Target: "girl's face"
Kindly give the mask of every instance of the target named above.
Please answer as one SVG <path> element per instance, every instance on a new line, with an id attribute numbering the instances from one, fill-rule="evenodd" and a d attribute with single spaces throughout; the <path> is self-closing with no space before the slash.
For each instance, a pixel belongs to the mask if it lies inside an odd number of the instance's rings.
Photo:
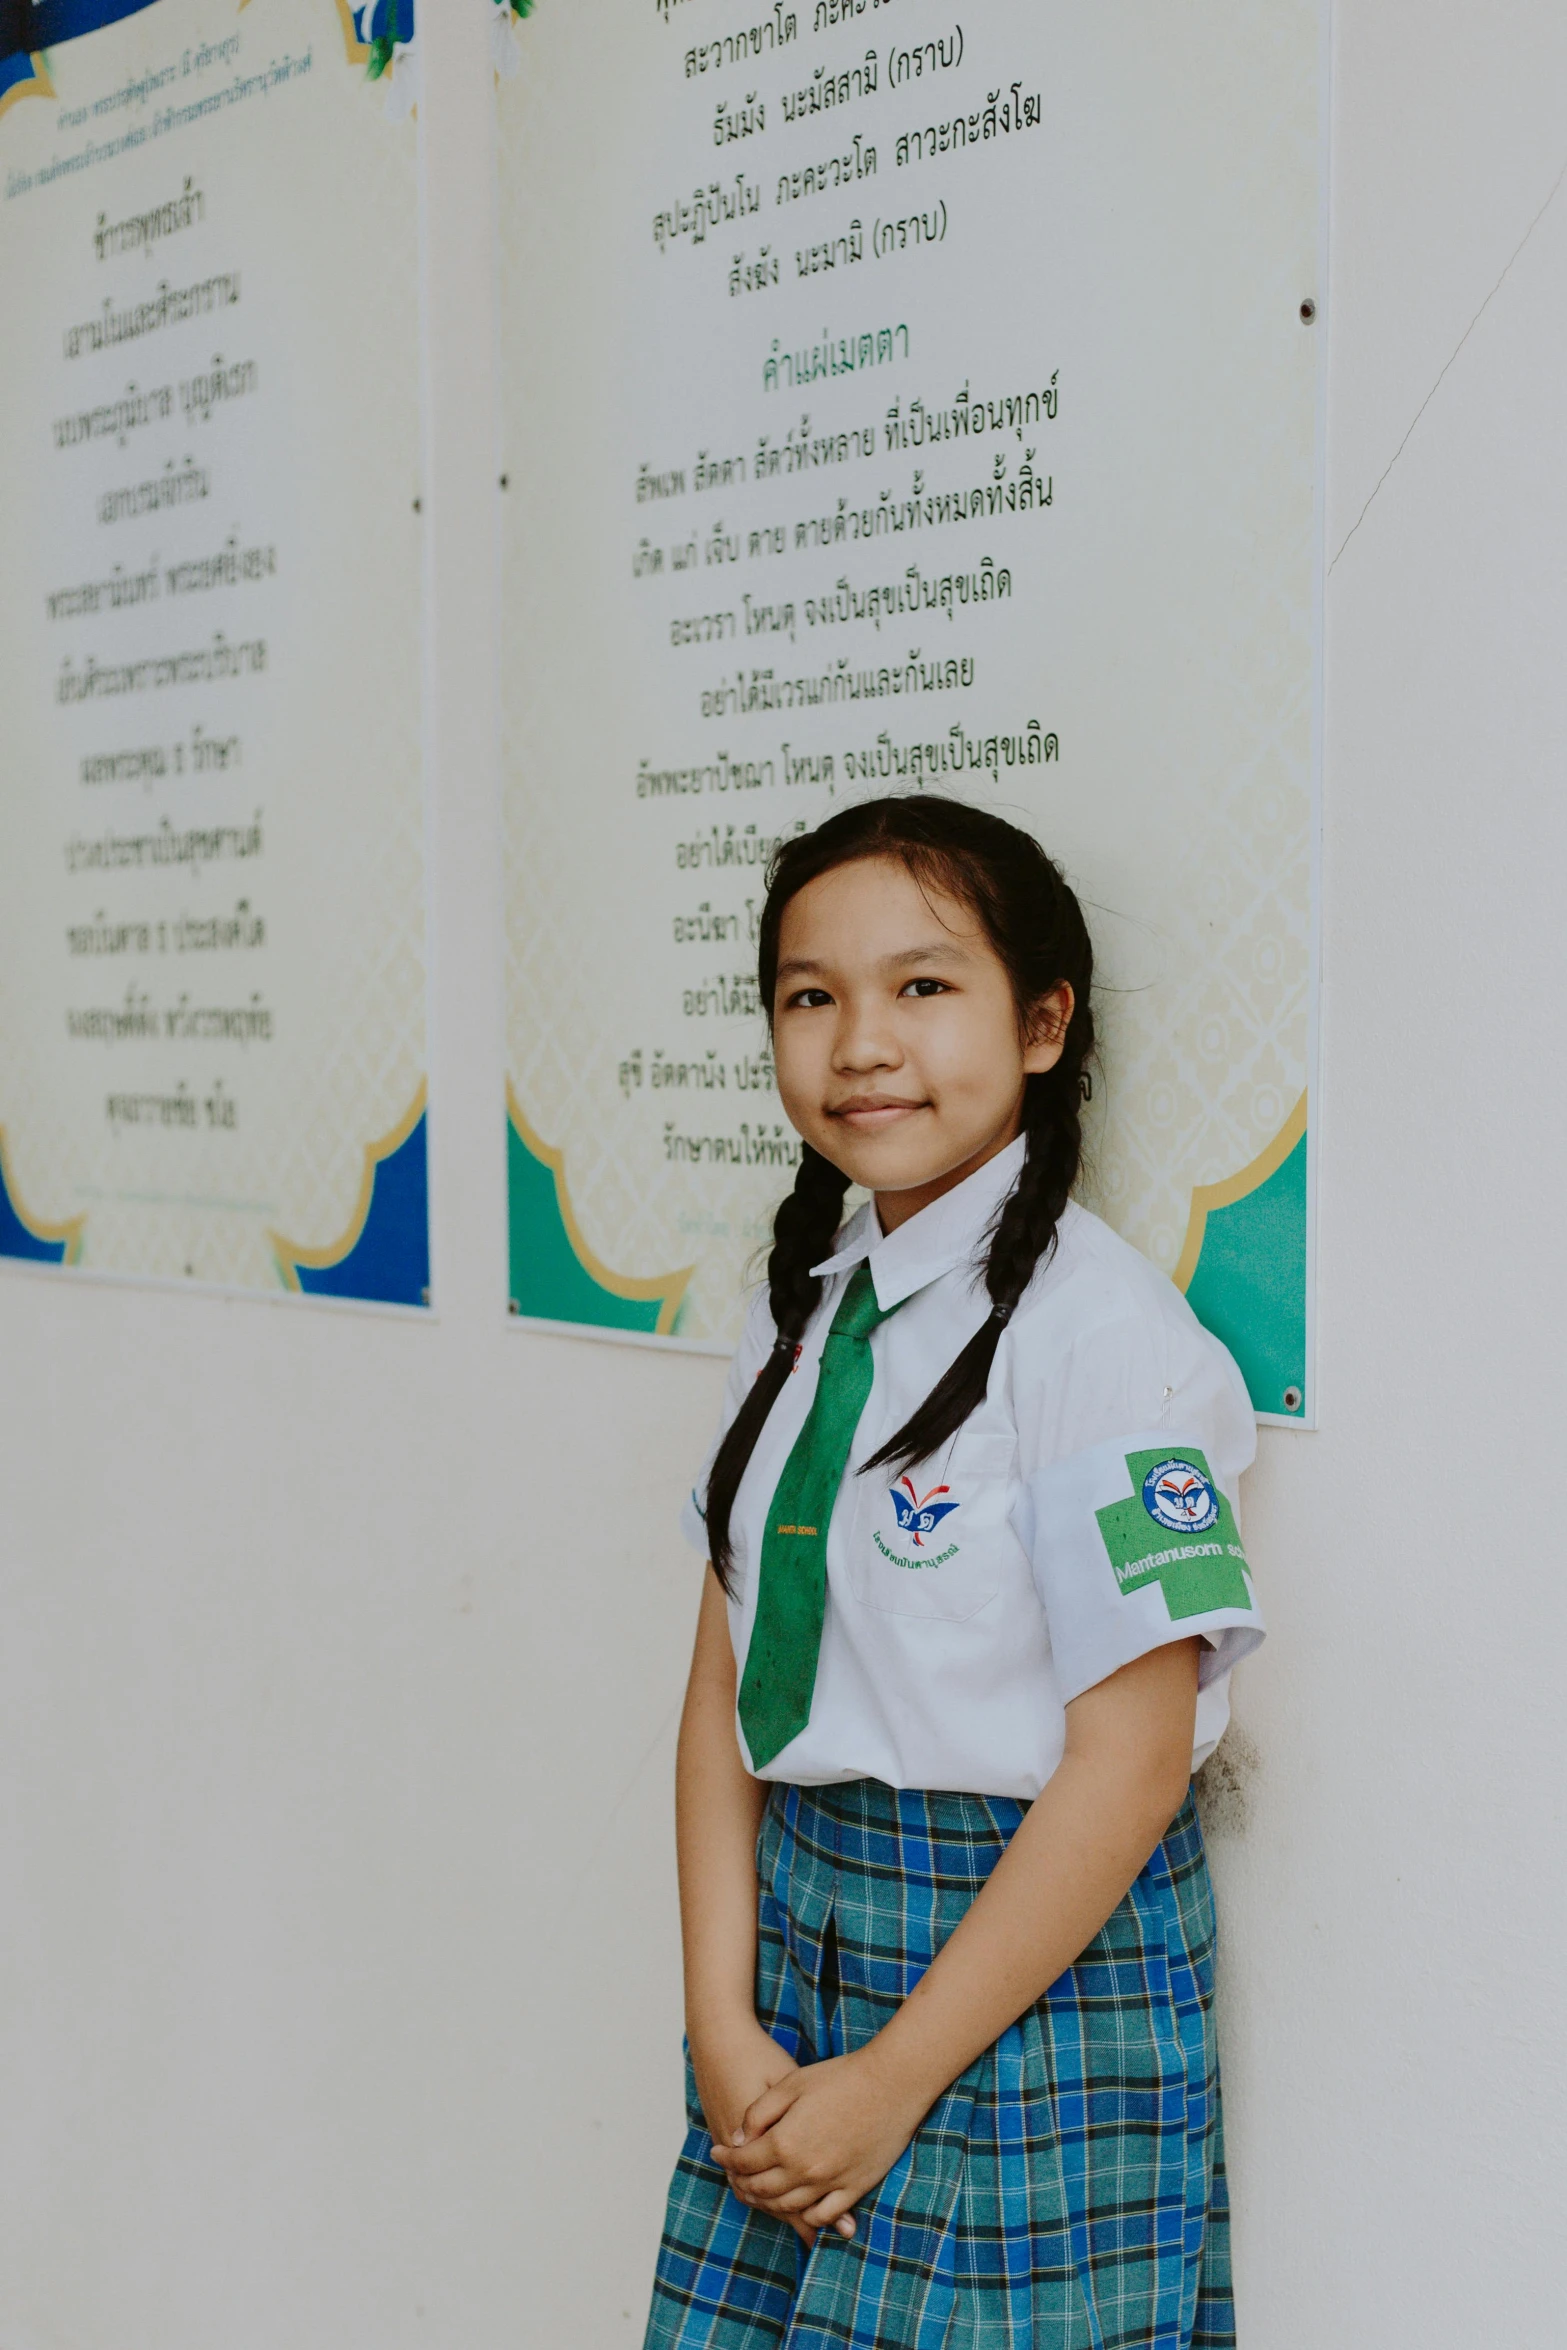
<path id="1" fill-rule="evenodd" d="M 1030 1031 L 1024 1034 L 1006 970 L 976 916 L 957 897 L 917 881 L 898 860 L 874 857 L 837 868 L 810 882 L 783 911 L 774 1013 L 774 1044 L 779 1090 L 789 1119 L 804 1139 L 855 1183 L 874 1192 L 883 1229 L 892 1230 L 1007 1146 L 1020 1130 L 1026 1077 L 1056 1065 L 1073 1008 L 1073 991 L 1065 983 L 1041 1002 Z"/>

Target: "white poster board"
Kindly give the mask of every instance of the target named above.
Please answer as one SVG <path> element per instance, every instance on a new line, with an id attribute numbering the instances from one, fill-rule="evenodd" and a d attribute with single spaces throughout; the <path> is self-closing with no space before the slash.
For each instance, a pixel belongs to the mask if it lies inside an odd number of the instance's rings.
<path id="1" fill-rule="evenodd" d="M 11 459 L 0 472 L 0 1257 L 267 1291 L 427 1304 L 423 813 L 419 714 L 418 319 L 415 130 L 394 73 L 369 81 L 365 15 L 329 0 L 45 0 L 28 25 L 54 45 L 0 58 L 0 432 Z"/>
<path id="2" fill-rule="evenodd" d="M 1022 821 L 1064 864 L 1086 900 L 1100 961 L 1103 1055 L 1089 1201 L 1176 1278 L 1243 1363 L 1259 1412 L 1297 1421 L 1309 1414 L 1308 1099 L 1314 1044 L 1314 820 L 1324 25 L 1320 0 L 1214 0 L 1200 11 L 1122 0 L 1086 9 L 1050 0 L 820 0 L 547 0 L 516 38 L 516 74 L 500 83 L 512 1308 L 527 1318 L 725 1344 L 796 1149 L 775 1097 L 754 981 L 755 921 L 769 844 L 852 797 L 914 788 L 959 793 Z"/>

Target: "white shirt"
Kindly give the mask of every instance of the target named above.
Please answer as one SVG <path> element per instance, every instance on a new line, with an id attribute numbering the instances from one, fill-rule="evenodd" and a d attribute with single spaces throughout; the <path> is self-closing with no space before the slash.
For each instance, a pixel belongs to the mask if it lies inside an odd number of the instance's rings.
<path id="1" fill-rule="evenodd" d="M 1255 1418 L 1236 1364 L 1162 1273 L 1075 1202 L 1062 1215 L 1056 1248 L 1002 1333 L 984 1402 L 936 1457 L 901 1478 L 855 1472 L 903 1424 L 990 1311 L 979 1272 L 988 1226 L 1022 1170 L 1022 1139 L 885 1237 L 870 1203 L 852 1219 L 820 1273 L 825 1289 L 792 1372 L 763 1429 L 735 1500 L 730 1628 L 742 1674 L 754 1617 L 762 1531 L 778 1480 L 812 1404 L 825 1336 L 853 1268 L 868 1260 L 879 1305 L 899 1308 L 870 1335 L 875 1378 L 828 1528 L 826 1610 L 810 1719 L 760 1776 L 808 1785 L 871 1777 L 891 1785 L 1034 1798 L 1064 1752 L 1066 1703 L 1137 1656 L 1194 1634 L 1203 1637 L 1194 1768 L 1212 1751 L 1227 1722 L 1229 1671 L 1263 1636 L 1234 1514 L 1239 1476 L 1255 1455 Z M 720 1436 L 774 1345 L 775 1331 L 764 1288 L 754 1300 L 729 1377 Z M 705 1468 L 681 1523 L 704 1553 Z"/>

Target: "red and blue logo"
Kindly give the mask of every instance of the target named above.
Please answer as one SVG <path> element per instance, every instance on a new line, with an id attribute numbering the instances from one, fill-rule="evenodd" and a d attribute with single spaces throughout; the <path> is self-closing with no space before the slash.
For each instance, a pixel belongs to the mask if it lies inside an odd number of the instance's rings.
<path id="1" fill-rule="evenodd" d="M 1158 1463 L 1145 1477 L 1142 1490 L 1143 1503 L 1148 1515 L 1169 1532 L 1200 1533 L 1209 1530 L 1219 1519 L 1219 1501 L 1214 1487 L 1203 1466 L 1177 1456 Z"/>
<path id="2" fill-rule="evenodd" d="M 914 1546 L 923 1548 L 923 1535 L 934 1532 L 944 1518 L 959 1507 L 960 1503 L 939 1499 L 951 1491 L 948 1485 L 939 1485 L 921 1499 L 909 1477 L 905 1475 L 894 1488 L 889 1489 L 900 1531 L 911 1536 Z"/>

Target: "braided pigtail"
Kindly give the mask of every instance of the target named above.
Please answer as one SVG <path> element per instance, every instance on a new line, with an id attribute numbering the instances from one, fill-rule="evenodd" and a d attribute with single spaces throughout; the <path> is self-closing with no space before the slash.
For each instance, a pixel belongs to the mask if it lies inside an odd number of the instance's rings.
<path id="1" fill-rule="evenodd" d="M 769 1303 L 778 1337 L 719 1447 L 709 1477 L 706 1506 L 709 1557 L 720 1582 L 728 1594 L 732 1559 L 731 1520 L 736 1494 L 762 1429 L 792 1369 L 797 1349 L 819 1301 L 823 1284 L 809 1269 L 830 1254 L 839 1226 L 849 1178 L 808 1145 L 804 1145 L 794 1187 L 776 1212 L 773 1244 L 768 1263 Z"/>
<path id="2" fill-rule="evenodd" d="M 1084 1005 L 1083 1039 L 1048 1074 L 1029 1078 L 1025 1106 L 1026 1157 L 1019 1179 L 995 1222 L 985 1264 L 985 1284 L 993 1305 L 989 1316 L 903 1427 L 864 1466 L 862 1473 L 885 1465 L 903 1469 L 936 1453 L 983 1402 L 1001 1335 L 1035 1275 L 1054 1253 L 1059 1223 L 1077 1177 L 1082 1155 L 1081 1109 L 1088 1077 L 1083 1065 L 1092 1042 L 1092 1024 Z"/>

